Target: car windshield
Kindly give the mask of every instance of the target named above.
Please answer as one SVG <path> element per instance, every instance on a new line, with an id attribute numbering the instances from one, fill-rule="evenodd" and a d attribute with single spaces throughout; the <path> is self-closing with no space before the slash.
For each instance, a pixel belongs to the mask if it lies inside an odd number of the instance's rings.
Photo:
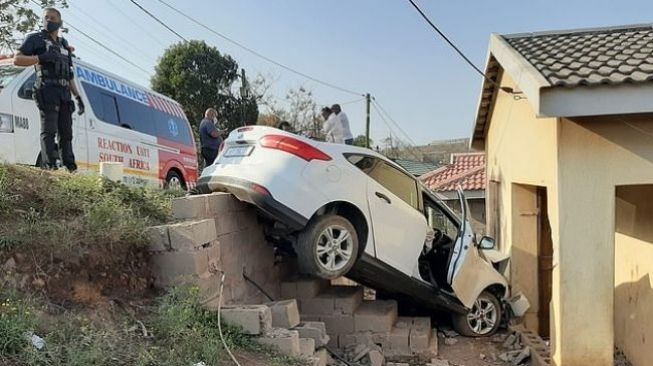
<path id="1" fill-rule="evenodd" d="M 0 65 L 0 88 L 4 88 L 19 74 L 24 70 L 22 68 L 7 64 L 4 65 Z"/>

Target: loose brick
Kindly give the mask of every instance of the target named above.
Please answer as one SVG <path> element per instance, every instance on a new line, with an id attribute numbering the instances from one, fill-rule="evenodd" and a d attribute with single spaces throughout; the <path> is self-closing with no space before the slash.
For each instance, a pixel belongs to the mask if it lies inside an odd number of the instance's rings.
<path id="1" fill-rule="evenodd" d="M 306 322 L 293 329 L 297 330 L 301 338 L 311 338 L 315 340 L 315 345 L 317 348 L 325 346 L 329 342 L 330 338 L 327 334 L 325 326 L 323 322 Z"/>
<path id="2" fill-rule="evenodd" d="M 328 333 L 332 338 L 338 335 L 350 333 L 353 333 L 355 329 L 354 324 L 354 316 L 350 315 L 338 314 L 340 315 L 328 315 L 320 316 L 320 320 L 325 323 L 326 328 Z"/>
<path id="3" fill-rule="evenodd" d="M 193 195 L 173 199 L 172 204 L 172 215 L 174 219 L 203 219 L 209 217 L 207 206 L 207 195 Z"/>
<path id="4" fill-rule="evenodd" d="M 373 341 L 372 332 L 359 332 L 355 333 L 343 334 L 339 336 L 339 344 L 340 348 L 345 348 L 350 346 L 359 345 L 370 345 L 374 343 Z"/>
<path id="5" fill-rule="evenodd" d="M 416 353 L 421 352 L 428 349 L 430 340 L 430 329 L 410 328 L 410 337 L 409 341 L 411 350 Z"/>
<path id="6" fill-rule="evenodd" d="M 207 243 L 217 240 L 217 235 L 214 221 L 209 219 L 189 221 L 171 225 L 168 226 L 171 250 L 190 251 L 197 249 Z"/>
<path id="7" fill-rule="evenodd" d="M 248 305 L 246 306 L 232 306 L 224 307 L 222 310 L 221 316 L 225 323 L 230 325 L 242 327 L 245 334 L 255 335 L 259 335 L 270 331 L 272 322 L 270 309 L 264 305 Z"/>
<path id="8" fill-rule="evenodd" d="M 149 238 L 148 251 L 170 251 L 170 243 L 167 225 L 162 225 L 160 226 L 155 226 L 147 228 L 146 233 Z"/>
<path id="9" fill-rule="evenodd" d="M 292 299 L 293 300 L 287 300 L 272 302 L 265 304 L 270 308 L 272 315 L 272 323 L 273 327 L 284 328 L 289 329 L 298 326 L 300 323 L 300 319 L 299 312 L 296 300 Z"/>
<path id="10" fill-rule="evenodd" d="M 214 193 L 206 195 L 207 212 L 210 217 L 218 216 L 242 209 L 242 208 L 247 206 L 232 195 L 228 193 Z"/>
<path id="11" fill-rule="evenodd" d="M 300 350 L 300 355 L 307 358 L 310 357 L 314 356 L 315 350 L 316 349 L 315 340 L 311 338 L 301 338 L 300 336 L 299 340 Z"/>
<path id="12" fill-rule="evenodd" d="M 392 300 L 376 300 L 372 301 L 364 301 L 357 310 L 354 315 L 355 330 L 358 332 L 362 331 L 383 332 L 390 332 L 397 318 L 397 302 Z"/>
<path id="13" fill-rule="evenodd" d="M 280 352 L 289 356 L 296 357 L 300 356 L 301 351 L 300 344 L 300 339 L 297 332 L 280 328 L 275 328 L 265 333 L 262 337 L 257 339 L 258 342 L 267 345 L 277 348 Z"/>

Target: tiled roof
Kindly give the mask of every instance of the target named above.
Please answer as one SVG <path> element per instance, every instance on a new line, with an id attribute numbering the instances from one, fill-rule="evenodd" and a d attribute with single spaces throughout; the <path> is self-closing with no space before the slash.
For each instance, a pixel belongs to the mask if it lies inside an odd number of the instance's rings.
<path id="1" fill-rule="evenodd" d="M 590 85 L 653 82 L 653 25 L 642 25 L 613 28 L 566 31 L 559 32 L 506 35 L 504 39 L 544 76 L 552 86 L 572 87 Z"/>
<path id="2" fill-rule="evenodd" d="M 391 159 L 396 163 L 405 169 L 411 174 L 416 177 L 420 176 L 436 169 L 437 167 L 436 165 L 428 162 L 423 162 L 410 160 L 400 159 Z"/>
<path id="3" fill-rule="evenodd" d="M 459 184 L 464 191 L 481 190 L 485 190 L 485 155 L 482 153 L 463 153 L 452 155 L 452 163 L 424 175 L 419 178 L 430 190 L 443 192 L 448 191 L 455 191 Z"/>

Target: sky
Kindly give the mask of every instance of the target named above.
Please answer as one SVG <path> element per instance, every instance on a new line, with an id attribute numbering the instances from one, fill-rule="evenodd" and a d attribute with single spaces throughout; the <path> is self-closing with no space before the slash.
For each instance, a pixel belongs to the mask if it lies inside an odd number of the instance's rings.
<path id="1" fill-rule="evenodd" d="M 278 62 L 309 75 L 357 93 L 370 93 L 401 130 L 388 120 L 384 121 L 373 107 L 371 117 L 371 137 L 377 143 L 392 134 L 409 143 L 420 145 L 443 139 L 469 137 L 475 116 L 482 78 L 453 51 L 419 16 L 407 0 L 166 0 L 173 6 L 217 31 Z M 466 0 L 450 1 L 422 0 L 417 2 L 441 30 L 451 38 L 476 65 L 483 69 L 490 35 L 630 24 L 651 23 L 653 0 Z M 63 19 L 136 64 L 145 71 L 135 68 L 99 47 L 72 29 L 66 36 L 80 58 L 143 86 L 147 86 L 157 60 L 169 46 L 180 41 L 178 37 L 150 18 L 128 0 L 68 0 L 69 8 L 62 10 Z M 227 42 L 168 9 L 157 0 L 136 0 L 144 7 L 186 38 L 204 40 L 235 59 L 251 78 L 260 74 L 273 81 L 270 94 L 282 100 L 289 88 L 304 87 L 312 91 L 319 106 L 340 103 L 349 117 L 353 134 L 365 134 L 365 104 L 362 97 L 324 86 L 275 66 Z"/>

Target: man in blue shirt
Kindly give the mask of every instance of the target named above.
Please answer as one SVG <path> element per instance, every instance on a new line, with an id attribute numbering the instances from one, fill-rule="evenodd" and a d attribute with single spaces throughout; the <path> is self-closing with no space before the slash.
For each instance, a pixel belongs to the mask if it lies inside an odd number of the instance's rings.
<path id="1" fill-rule="evenodd" d="M 201 147 L 201 154 L 204 160 L 206 166 L 212 165 L 218 154 L 219 148 L 223 141 L 221 134 L 223 131 L 218 130 L 216 126 L 218 113 L 214 108 L 210 108 L 205 111 L 204 119 L 201 122 L 199 128 Z"/>

